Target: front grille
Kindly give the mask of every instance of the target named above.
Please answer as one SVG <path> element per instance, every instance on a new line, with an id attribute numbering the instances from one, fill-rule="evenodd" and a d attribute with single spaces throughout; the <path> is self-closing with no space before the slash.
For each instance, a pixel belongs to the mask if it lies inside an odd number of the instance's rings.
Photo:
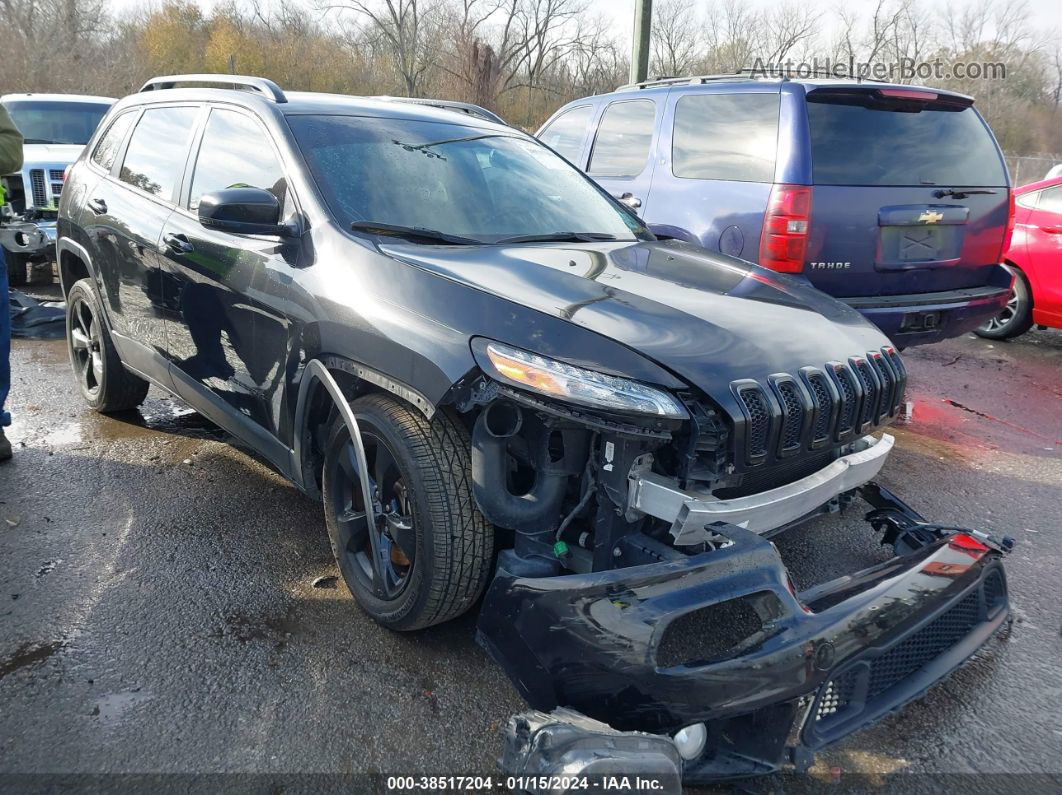
<path id="1" fill-rule="evenodd" d="M 841 725 L 858 721 L 860 714 L 904 698 L 888 692 L 934 661 L 965 638 L 1006 603 L 1006 585 L 1000 569 L 994 567 L 963 598 L 918 630 L 896 642 L 882 653 L 846 664 L 840 673 L 833 676 L 821 687 L 814 706 L 812 732 L 817 737 L 828 739 L 831 734 L 842 734 Z"/>
<path id="2" fill-rule="evenodd" d="M 859 417 L 860 417 L 859 428 L 860 432 L 864 431 L 871 425 L 876 424 L 880 399 L 880 388 L 876 377 L 866 359 L 856 358 L 851 361 L 853 369 L 859 379 L 862 388 L 863 396 Z"/>
<path id="3" fill-rule="evenodd" d="M 799 450 L 802 444 L 802 431 L 805 413 L 804 403 L 794 382 L 790 381 L 777 382 L 777 389 L 782 401 L 783 413 L 782 435 L 780 442 L 780 451 L 784 453 Z"/>
<path id="4" fill-rule="evenodd" d="M 63 182 L 64 178 L 64 170 L 60 169 L 49 169 L 49 177 L 51 181 L 56 182 Z"/>
<path id="5" fill-rule="evenodd" d="M 46 186 L 43 169 L 31 169 L 30 174 L 32 202 L 34 207 L 47 207 L 49 203 L 46 190 Z"/>
<path id="6" fill-rule="evenodd" d="M 811 389 L 816 405 L 816 416 L 812 434 L 812 444 L 819 444 L 827 440 L 829 436 L 835 402 L 825 376 L 820 373 L 812 373 L 807 376 L 806 380 Z"/>
<path id="7" fill-rule="evenodd" d="M 839 392 L 840 398 L 839 412 L 835 438 L 839 441 L 851 435 L 854 431 L 857 418 L 858 404 L 858 395 L 852 374 L 844 364 L 834 364 L 830 369 Z"/>
<path id="8" fill-rule="evenodd" d="M 799 378 L 784 373 L 774 374 L 769 377 L 769 387 L 749 379 L 733 382 L 730 389 L 741 405 L 743 418 L 735 424 L 737 464 L 752 467 L 773 463 L 800 452 L 821 449 L 850 441 L 857 435 L 869 432 L 895 415 L 902 402 L 906 373 L 894 348 L 888 347 L 852 359 L 847 363 L 830 361 L 823 368 L 807 367 L 800 369 Z"/>
<path id="9" fill-rule="evenodd" d="M 751 462 L 766 455 L 768 439 L 771 422 L 771 412 L 768 406 L 766 396 L 759 387 L 747 387 L 740 390 L 739 395 L 747 413 L 746 437 L 748 458 Z"/>

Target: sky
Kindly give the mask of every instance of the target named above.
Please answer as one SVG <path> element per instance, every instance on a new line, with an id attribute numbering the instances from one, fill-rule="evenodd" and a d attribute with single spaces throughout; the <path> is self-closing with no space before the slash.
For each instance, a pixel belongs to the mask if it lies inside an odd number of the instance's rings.
<path id="1" fill-rule="evenodd" d="M 615 33 L 629 37 L 632 33 L 635 0 L 590 0 L 592 12 L 600 14 L 611 21 Z M 1055 30 L 1062 38 L 1062 2 L 1058 0 L 1026 0 L 1034 27 L 1039 30 Z M 118 11 L 162 4 L 159 0 L 111 0 L 108 4 L 112 9 Z M 847 0 L 846 4 L 856 8 L 864 8 L 868 12 L 873 9 L 877 0 Z M 979 0 L 944 0 L 941 5 L 951 2 L 960 7 Z M 200 6 L 208 10 L 215 4 L 213 0 L 197 0 Z M 771 0 L 748 0 L 751 4 L 763 7 L 771 3 Z M 832 0 L 827 0 L 822 4 L 824 8 L 832 7 Z M 303 0 L 307 6 L 312 5 L 312 0 Z M 827 13 L 823 17 L 827 19 L 831 16 Z M 1004 0 L 1012 3 L 1016 0 Z"/>

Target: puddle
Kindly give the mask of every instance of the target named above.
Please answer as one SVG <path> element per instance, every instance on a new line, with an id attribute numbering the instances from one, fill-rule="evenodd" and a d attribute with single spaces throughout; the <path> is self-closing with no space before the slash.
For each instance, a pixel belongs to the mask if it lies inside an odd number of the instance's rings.
<path id="1" fill-rule="evenodd" d="M 78 423 L 69 423 L 53 430 L 43 436 L 39 441 L 43 444 L 50 447 L 62 447 L 79 444 L 84 441 L 82 426 Z"/>
<path id="2" fill-rule="evenodd" d="M 12 656 L 0 661 L 0 679 L 23 668 L 48 659 L 63 647 L 63 643 L 59 640 L 48 644 L 39 644 L 27 643 L 20 646 Z"/>
<path id="3" fill-rule="evenodd" d="M 101 723 L 110 724 L 118 722 L 127 712 L 152 698 L 151 694 L 137 690 L 128 691 L 105 695 L 97 700 L 91 713 L 93 717 L 98 717 Z"/>

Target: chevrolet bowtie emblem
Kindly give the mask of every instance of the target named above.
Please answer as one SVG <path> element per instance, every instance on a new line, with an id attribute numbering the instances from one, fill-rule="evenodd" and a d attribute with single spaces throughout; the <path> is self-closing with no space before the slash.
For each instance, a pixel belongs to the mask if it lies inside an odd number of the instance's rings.
<path id="1" fill-rule="evenodd" d="M 927 224 L 933 224 L 942 220 L 944 216 L 943 213 L 927 210 L 920 215 L 917 220 L 918 220 Z"/>

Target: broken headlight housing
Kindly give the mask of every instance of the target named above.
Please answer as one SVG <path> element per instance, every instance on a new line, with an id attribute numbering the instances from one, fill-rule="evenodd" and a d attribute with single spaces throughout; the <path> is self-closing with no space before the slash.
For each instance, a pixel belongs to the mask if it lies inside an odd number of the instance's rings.
<path id="1" fill-rule="evenodd" d="M 593 408 L 673 419 L 684 419 L 688 417 L 687 411 L 677 398 L 664 391 L 633 380 L 586 369 L 496 342 L 489 342 L 482 349 L 482 355 L 477 358 L 493 377 L 504 383 L 551 397 L 565 402 Z"/>

